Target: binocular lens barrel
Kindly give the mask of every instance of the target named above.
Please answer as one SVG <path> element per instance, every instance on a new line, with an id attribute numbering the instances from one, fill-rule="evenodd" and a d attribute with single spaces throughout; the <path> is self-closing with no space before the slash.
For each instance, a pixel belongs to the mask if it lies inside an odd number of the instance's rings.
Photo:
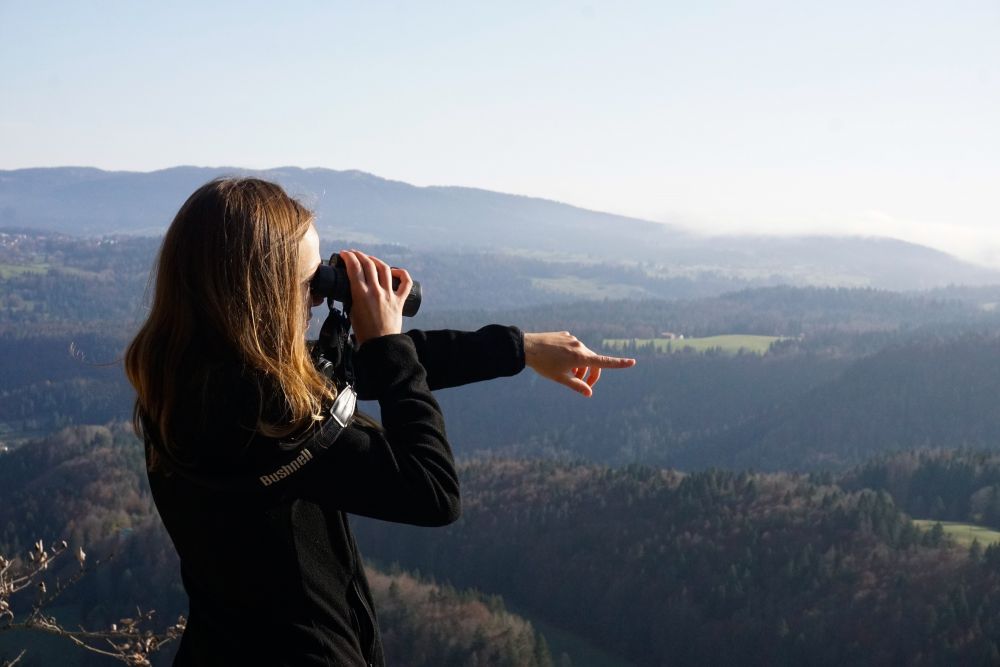
<path id="1" fill-rule="evenodd" d="M 351 305 L 351 289 L 345 266 L 338 254 L 331 258 L 332 264 L 321 265 L 312 279 L 310 285 L 310 291 L 314 294 L 340 302 L 344 305 L 345 310 L 349 310 Z M 421 288 L 419 283 L 414 281 L 410 292 L 404 303 L 402 315 L 412 317 L 418 312 L 421 302 Z M 391 282 L 394 290 L 398 288 L 399 279 L 394 277 Z"/>

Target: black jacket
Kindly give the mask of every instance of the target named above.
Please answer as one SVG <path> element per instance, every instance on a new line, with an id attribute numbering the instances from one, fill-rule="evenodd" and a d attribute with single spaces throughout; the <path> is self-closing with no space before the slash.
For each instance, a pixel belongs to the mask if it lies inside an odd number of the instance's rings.
<path id="1" fill-rule="evenodd" d="M 255 383 L 249 382 L 235 363 L 222 366 L 210 386 L 189 394 L 191 412 L 180 412 L 186 451 L 192 456 L 183 469 L 197 475 L 178 474 L 176 466 L 158 466 L 148 474 L 156 506 L 180 556 L 182 579 L 190 601 L 188 622 L 174 665 L 383 665 L 384 659 L 372 600 L 346 512 L 415 525 L 436 526 L 456 521 L 460 513 L 459 485 L 440 409 L 430 390 L 516 374 L 524 367 L 523 334 L 517 328 L 492 325 L 475 332 L 417 331 L 371 339 L 360 348 L 354 361 L 359 397 L 379 400 L 384 431 L 351 425 L 326 451 L 269 486 L 240 484 L 294 461 L 300 453 L 253 429 L 263 400 Z M 207 419 L 182 421 L 206 400 L 213 407 Z M 328 437 L 318 428 L 313 437 Z"/>

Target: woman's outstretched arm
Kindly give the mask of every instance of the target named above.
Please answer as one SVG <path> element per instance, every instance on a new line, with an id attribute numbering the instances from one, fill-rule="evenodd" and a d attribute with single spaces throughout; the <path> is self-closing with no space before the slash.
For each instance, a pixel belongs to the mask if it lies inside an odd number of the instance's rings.
<path id="1" fill-rule="evenodd" d="M 434 390 L 518 374 L 527 365 L 544 377 L 560 383 L 586 396 L 590 397 L 603 369 L 620 369 L 635 366 L 635 359 L 609 356 L 595 353 L 568 332 L 523 333 L 516 327 L 489 325 L 473 332 L 446 330 L 412 330 L 405 333 L 414 341 L 420 361 L 426 369 L 428 385 Z"/>

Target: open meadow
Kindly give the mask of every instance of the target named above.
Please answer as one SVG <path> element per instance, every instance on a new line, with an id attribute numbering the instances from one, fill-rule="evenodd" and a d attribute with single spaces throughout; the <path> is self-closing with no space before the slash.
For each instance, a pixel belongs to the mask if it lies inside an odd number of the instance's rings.
<path id="1" fill-rule="evenodd" d="M 783 338 L 776 336 L 730 334 L 696 338 L 615 339 L 605 339 L 603 343 L 605 347 L 620 351 L 631 349 L 632 344 L 639 350 L 653 348 L 659 353 L 673 353 L 688 350 L 699 353 L 703 353 L 715 349 L 727 354 L 748 353 L 762 355 L 767 353 L 773 343 Z"/>
<path id="2" fill-rule="evenodd" d="M 955 540 L 958 545 L 969 546 L 976 540 L 984 547 L 990 544 L 1000 542 L 1000 532 L 989 528 L 968 523 L 946 521 L 920 520 L 914 519 L 914 524 L 925 530 L 931 530 L 936 523 L 941 523 L 944 532 Z"/>

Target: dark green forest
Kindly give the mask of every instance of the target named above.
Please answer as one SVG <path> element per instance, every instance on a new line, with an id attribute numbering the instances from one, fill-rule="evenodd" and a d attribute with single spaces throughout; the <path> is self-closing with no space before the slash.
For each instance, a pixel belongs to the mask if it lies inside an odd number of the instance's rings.
<path id="1" fill-rule="evenodd" d="M 890 494 L 898 506 L 912 515 L 931 519 L 974 523 L 1000 529 L 1000 457 L 997 453 L 967 449 L 954 450 L 935 449 L 900 453 L 879 457 L 841 477 L 841 484 L 846 488 L 868 488 L 882 490 Z"/>
<path id="2" fill-rule="evenodd" d="M 459 585 L 474 581 L 539 614 L 580 630 L 638 665 L 703 664 L 975 664 L 992 659 L 997 650 L 1000 546 L 974 552 L 951 547 L 939 532 L 920 532 L 885 491 L 847 491 L 838 484 L 786 473 L 754 474 L 711 471 L 686 475 L 661 469 L 496 460 L 472 463 L 462 469 L 467 498 L 462 522 L 432 534 L 370 521 L 361 522 L 358 539 L 371 556 L 445 577 Z"/>
<path id="3" fill-rule="evenodd" d="M 375 565 L 372 575 L 388 646 L 400 658 L 392 664 L 566 664 L 527 621 L 504 610 L 508 601 L 530 617 L 589 640 L 629 664 L 975 664 L 991 660 L 1000 641 L 1000 546 L 957 547 L 941 531 L 917 529 L 895 494 L 906 478 L 891 476 L 893 491 L 879 486 L 886 466 L 912 471 L 910 480 L 945 494 L 941 501 L 975 505 L 995 485 L 996 457 L 979 451 L 937 452 L 874 461 L 839 475 L 710 471 L 689 474 L 662 468 L 498 459 L 472 461 L 462 466 L 463 517 L 445 529 L 421 529 L 368 520 L 355 520 L 361 549 Z M 91 628 L 101 628 L 141 604 L 166 620 L 185 610 L 176 559 L 153 510 L 145 480 L 140 446 L 124 424 L 71 428 L 3 455 L 1 470 L 0 553 L 19 553 L 41 535 L 86 545 L 94 561 L 88 574 L 59 598 L 59 613 Z M 0 631 L 0 654 L 13 650 Z M 957 473 L 961 470 L 984 471 L 978 479 Z"/>

